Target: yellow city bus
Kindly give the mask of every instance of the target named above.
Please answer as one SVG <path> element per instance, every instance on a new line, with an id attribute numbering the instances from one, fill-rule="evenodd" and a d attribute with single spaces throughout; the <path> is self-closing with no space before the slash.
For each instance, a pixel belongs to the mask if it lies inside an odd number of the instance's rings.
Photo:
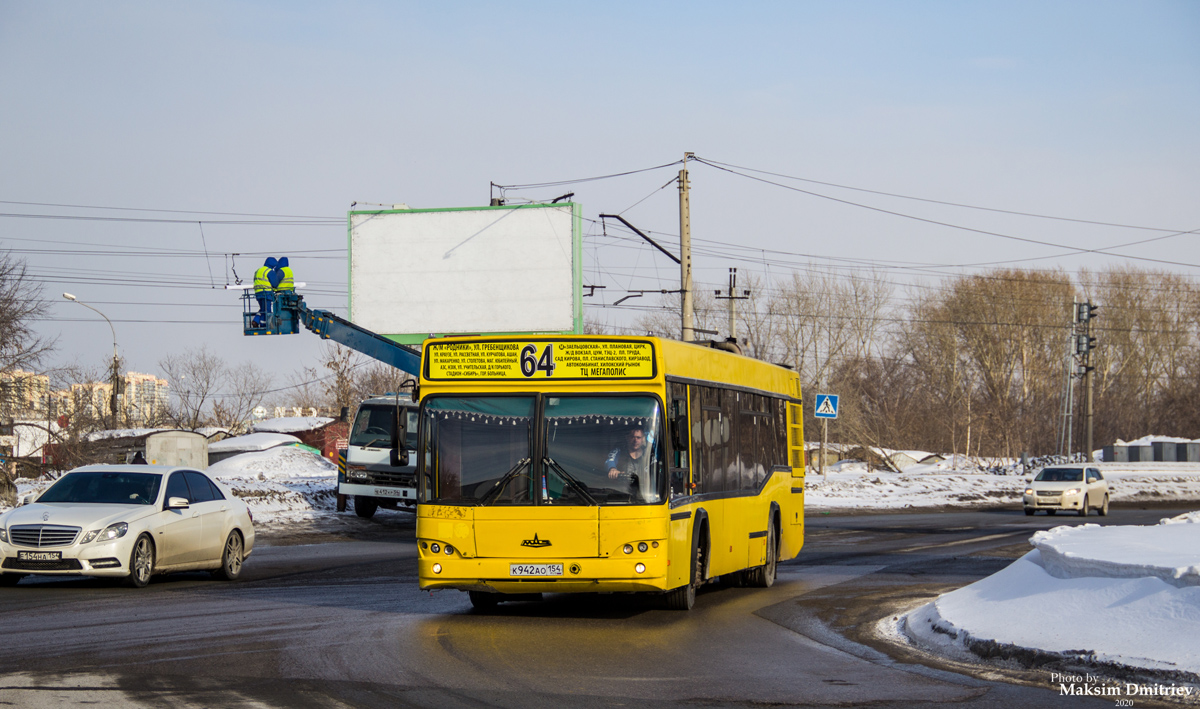
<path id="1" fill-rule="evenodd" d="M 420 588 L 467 590 L 475 608 L 489 608 L 513 594 L 577 592 L 637 592 L 662 594 L 668 608 L 691 609 L 698 586 L 720 577 L 766 588 L 774 582 L 777 561 L 795 558 L 803 543 L 804 460 L 800 384 L 794 371 L 712 347 L 651 337 L 553 336 L 527 338 L 490 336 L 429 339 L 425 342 L 421 375 L 417 529 Z"/>

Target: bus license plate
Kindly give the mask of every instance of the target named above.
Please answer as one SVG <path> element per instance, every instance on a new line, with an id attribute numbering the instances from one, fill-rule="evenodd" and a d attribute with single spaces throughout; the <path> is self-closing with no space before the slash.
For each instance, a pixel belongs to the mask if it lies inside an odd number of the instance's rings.
<path id="1" fill-rule="evenodd" d="M 56 561 L 61 560 L 61 552 L 40 552 L 18 551 L 17 555 L 19 560 L 26 561 Z"/>
<path id="2" fill-rule="evenodd" d="M 510 564 L 510 576 L 537 577 L 562 576 L 563 572 L 563 564 Z"/>

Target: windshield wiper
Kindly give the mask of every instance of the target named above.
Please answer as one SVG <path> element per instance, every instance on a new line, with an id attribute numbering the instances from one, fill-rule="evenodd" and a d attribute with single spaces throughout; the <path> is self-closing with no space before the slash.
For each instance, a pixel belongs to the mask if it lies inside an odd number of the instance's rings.
<path id="1" fill-rule="evenodd" d="M 575 488 L 589 505 L 598 505 L 598 502 L 591 495 L 583 484 L 572 476 L 558 463 L 548 456 L 544 456 L 542 461 L 551 468 L 571 486 Z"/>
<path id="2" fill-rule="evenodd" d="M 497 496 L 507 482 L 513 478 L 524 468 L 528 466 L 531 462 L 531 458 L 522 458 L 508 471 L 496 481 L 491 489 L 479 499 L 479 505 L 487 505 L 493 498 Z"/>

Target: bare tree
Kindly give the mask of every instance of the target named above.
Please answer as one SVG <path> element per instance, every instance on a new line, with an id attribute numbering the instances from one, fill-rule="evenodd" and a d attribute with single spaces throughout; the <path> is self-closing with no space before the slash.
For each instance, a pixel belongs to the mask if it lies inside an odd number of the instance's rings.
<path id="1" fill-rule="evenodd" d="M 42 295 L 41 286 L 28 276 L 25 262 L 6 251 L 0 251 L 0 370 L 31 367 L 39 362 L 56 345 L 53 340 L 37 335 L 31 325 L 38 317 L 44 314 L 48 306 Z"/>
<path id="2" fill-rule="evenodd" d="M 273 379 L 270 374 L 253 363 L 245 363 L 235 368 L 224 368 L 222 385 L 225 395 L 213 397 L 210 420 L 213 425 L 235 431 L 241 431 L 245 429 L 247 422 L 251 420 L 254 409 L 260 405 L 273 385 Z"/>
<path id="3" fill-rule="evenodd" d="M 54 346 L 54 341 L 37 335 L 32 326 L 33 321 L 45 312 L 47 305 L 41 294 L 41 286 L 27 275 L 25 262 L 5 250 L 0 255 L 0 370 L 9 371 L 19 368 L 31 367 L 39 362 Z M 0 500 L 14 505 L 16 489 L 9 470 L 0 465 Z M 3 410 L 0 414 L 7 418 L 12 415 L 12 410 Z"/>
<path id="4" fill-rule="evenodd" d="M 251 411 L 261 403 L 271 387 L 271 377 L 255 365 L 249 363 L 233 370 L 218 356 L 203 346 L 198 350 L 179 355 L 169 355 L 158 363 L 171 387 L 171 403 L 167 409 L 167 417 L 175 426 L 187 430 L 195 430 L 207 425 L 216 425 L 236 430 L 242 428 L 250 416 Z"/>
<path id="5" fill-rule="evenodd" d="M 1200 318 L 1200 289 L 1184 276 L 1163 271 L 1120 266 L 1096 273 L 1084 272 L 1079 279 L 1088 299 L 1101 306 L 1096 334 L 1098 341 L 1094 362 L 1096 369 L 1097 439 L 1135 438 L 1148 433 L 1194 437 L 1198 434 L 1194 406 L 1179 406 L 1181 394 L 1195 390 L 1198 341 L 1197 323 Z"/>
<path id="6" fill-rule="evenodd" d="M 336 415 L 343 408 L 348 408 L 353 415 L 361 401 L 373 395 L 400 391 L 413 377 L 405 372 L 335 343 L 327 343 L 322 355 L 320 367 L 305 367 L 298 374 L 291 405 L 329 410 Z"/>
<path id="7" fill-rule="evenodd" d="M 951 444 L 957 447 L 957 427 L 949 416 L 965 422 L 967 454 L 973 442 L 989 455 L 1014 456 L 1024 451 L 1053 450 L 1060 402 L 1063 350 L 1074 291 L 1069 280 L 1063 272 L 1007 269 L 953 279 L 914 304 L 903 350 L 913 360 L 930 396 L 940 398 L 945 408 L 939 424 L 953 434 Z"/>

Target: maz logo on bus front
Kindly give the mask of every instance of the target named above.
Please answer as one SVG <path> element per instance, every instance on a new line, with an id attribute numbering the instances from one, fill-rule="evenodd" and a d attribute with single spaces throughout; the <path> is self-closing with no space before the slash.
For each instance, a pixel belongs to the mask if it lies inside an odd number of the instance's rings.
<path id="1" fill-rule="evenodd" d="M 522 373 L 525 377 L 532 377 L 539 371 L 544 371 L 547 377 L 551 376 L 556 366 L 553 360 L 553 344 L 547 344 L 543 350 L 540 357 L 536 356 L 537 351 L 535 345 L 529 344 L 522 349 L 520 357 L 520 365 Z"/>
<path id="2" fill-rule="evenodd" d="M 530 540 L 525 540 L 522 542 L 522 546 L 527 547 L 533 547 L 538 548 L 543 547 L 547 547 L 552 545 L 549 540 L 540 540 L 535 532 L 534 538 Z"/>

